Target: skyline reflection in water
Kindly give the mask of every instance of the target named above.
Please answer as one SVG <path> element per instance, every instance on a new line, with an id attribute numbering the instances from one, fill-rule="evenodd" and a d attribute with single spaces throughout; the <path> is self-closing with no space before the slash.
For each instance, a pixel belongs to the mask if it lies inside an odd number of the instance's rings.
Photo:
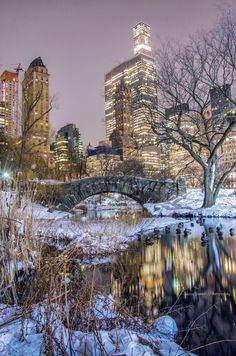
<path id="1" fill-rule="evenodd" d="M 125 252 L 117 256 L 116 261 L 112 264 L 110 273 L 111 287 L 111 293 L 115 296 L 118 303 L 122 303 L 127 309 L 135 315 L 142 315 L 149 323 L 161 315 L 168 313 L 176 320 L 179 330 L 178 342 L 183 343 L 183 347 L 191 350 L 215 341 L 224 340 L 236 340 L 236 331 L 235 327 L 236 317 L 235 309 L 236 295 L 236 236 L 230 236 L 229 229 L 236 227 L 236 222 L 226 219 L 207 219 L 202 225 L 195 223 L 188 223 L 184 225 L 193 232 L 184 238 L 183 229 L 181 235 L 176 235 L 176 226 L 171 228 L 169 233 L 163 234 L 160 240 L 155 240 L 153 244 L 146 245 L 145 242 L 136 242 Z M 236 342 L 221 342 L 194 352 L 200 355 L 228 355 L 236 354 Z M 209 244 L 201 246 L 201 235 L 204 231 L 209 237 Z M 216 231 L 216 226 L 220 226 L 224 236 L 219 237 Z M 209 228 L 214 226 L 214 231 L 209 234 Z"/>

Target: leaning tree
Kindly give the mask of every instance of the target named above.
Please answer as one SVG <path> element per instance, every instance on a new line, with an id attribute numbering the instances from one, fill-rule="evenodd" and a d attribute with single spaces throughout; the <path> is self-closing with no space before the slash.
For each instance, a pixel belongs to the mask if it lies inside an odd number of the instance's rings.
<path id="1" fill-rule="evenodd" d="M 236 102 L 235 98 L 236 54 L 236 22 L 233 16 L 227 14 L 212 31 L 191 38 L 187 44 L 179 49 L 169 45 L 162 48 L 157 57 L 158 67 L 157 71 L 158 81 L 158 104 L 151 105 L 141 99 L 145 112 L 148 112 L 147 119 L 156 135 L 158 144 L 176 145 L 189 154 L 191 158 L 201 166 L 203 171 L 204 193 L 203 207 L 210 207 L 215 204 L 216 198 L 223 183 L 236 166 L 235 160 L 222 169 L 221 161 L 224 154 L 224 145 L 227 139 L 236 128 Z"/>

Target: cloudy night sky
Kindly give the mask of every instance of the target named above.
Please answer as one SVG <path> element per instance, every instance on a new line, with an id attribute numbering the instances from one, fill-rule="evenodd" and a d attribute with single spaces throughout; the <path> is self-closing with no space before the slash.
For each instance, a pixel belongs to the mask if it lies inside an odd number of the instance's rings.
<path id="1" fill-rule="evenodd" d="M 51 124 L 54 129 L 58 129 L 66 123 L 74 123 L 80 128 L 84 144 L 90 142 L 94 145 L 105 136 L 104 107 L 104 76 L 110 69 L 133 55 L 132 27 L 141 21 L 151 25 L 152 45 L 154 53 L 160 48 L 160 43 L 170 39 L 180 43 L 186 40 L 189 34 L 210 28 L 214 23 L 219 15 L 219 9 L 223 9 L 230 5 L 236 11 L 236 0 L 223 1 L 213 0 L 52 0 L 0 0 L 0 63 L 8 66 L 0 66 L 0 71 L 13 68 L 15 64 L 21 63 L 23 68 L 27 69 L 31 61 L 36 57 L 41 56 L 51 75 L 51 94 L 57 97 L 57 107 L 51 112 Z"/>

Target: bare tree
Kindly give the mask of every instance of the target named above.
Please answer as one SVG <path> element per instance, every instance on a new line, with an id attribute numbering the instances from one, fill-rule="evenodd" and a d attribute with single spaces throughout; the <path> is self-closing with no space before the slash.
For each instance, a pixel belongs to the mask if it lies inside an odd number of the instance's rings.
<path id="1" fill-rule="evenodd" d="M 116 166 L 119 160 L 118 157 L 114 156 L 113 154 L 105 153 L 103 154 L 97 154 L 98 170 L 100 172 L 101 176 L 107 176 L 113 174 L 114 169 Z"/>
<path id="2" fill-rule="evenodd" d="M 230 86 L 233 94 L 235 89 L 236 61 L 236 22 L 233 16 L 227 16 L 210 32 L 191 38 L 188 44 L 180 49 L 173 48 L 169 45 L 163 48 L 158 55 L 158 105 L 151 105 L 141 100 L 143 107 L 148 110 L 147 119 L 156 135 L 158 143 L 174 144 L 187 152 L 203 169 L 204 183 L 204 198 L 203 207 L 211 207 L 215 202 L 220 189 L 228 176 L 236 166 L 236 160 L 223 171 L 219 171 L 219 162 L 223 154 L 223 146 L 227 138 L 234 131 L 236 124 L 236 115 L 233 109 L 236 103 L 229 91 Z M 227 107 L 221 108 L 219 99 L 217 104 L 221 110 L 213 112 L 212 89 L 217 89 L 219 96 L 227 99 L 228 103 Z M 173 110 L 168 112 L 165 108 L 172 108 Z M 158 120 L 155 119 L 158 114 Z"/>
<path id="3" fill-rule="evenodd" d="M 9 170 L 13 170 L 15 162 L 14 161 L 14 149 L 15 143 L 13 139 L 6 137 L 8 138 L 3 138 L 5 139 L 1 141 L 0 150 L 0 171 Z"/>
<path id="4" fill-rule="evenodd" d="M 125 160 L 120 162 L 120 163 L 115 166 L 112 173 L 115 175 L 134 176 L 144 177 L 144 167 L 142 163 L 138 160 L 134 158 L 132 158 Z"/>

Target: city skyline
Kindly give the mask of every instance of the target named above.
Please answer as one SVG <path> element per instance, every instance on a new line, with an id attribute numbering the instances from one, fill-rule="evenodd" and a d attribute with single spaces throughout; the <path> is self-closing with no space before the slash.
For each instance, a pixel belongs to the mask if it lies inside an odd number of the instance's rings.
<path id="1" fill-rule="evenodd" d="M 12 70 L 16 63 L 22 63 L 22 67 L 26 70 L 33 59 L 41 56 L 51 76 L 51 93 L 57 97 L 58 109 L 51 112 L 51 126 L 56 130 L 73 121 L 80 129 L 85 146 L 90 142 L 95 145 L 105 137 L 105 113 L 104 80 L 105 73 L 132 55 L 132 28 L 141 20 L 151 26 L 152 46 L 155 53 L 160 47 L 160 43 L 172 38 L 177 41 L 181 42 L 187 39 L 188 34 L 210 28 L 216 20 L 219 13 L 219 7 L 223 8 L 227 4 L 236 9 L 236 4 L 230 0 L 223 3 L 215 0 L 201 1 L 204 10 L 203 12 L 199 2 L 181 0 L 179 6 L 172 1 L 148 1 L 144 3 L 140 1 L 113 2 L 102 0 L 98 9 L 96 1 L 42 1 L 39 7 L 37 2 L 25 0 L 21 1 L 21 6 L 14 0 L 6 1 L 0 0 L 1 7 L 0 20 L 0 30 L 5 35 L 0 38 L 1 48 L 5 48 L 1 53 L 0 63 L 8 65 L 4 67 L 0 66 L 0 71 Z M 9 16 L 15 24 L 6 32 Z M 190 16 L 194 13 L 194 17 Z"/>

